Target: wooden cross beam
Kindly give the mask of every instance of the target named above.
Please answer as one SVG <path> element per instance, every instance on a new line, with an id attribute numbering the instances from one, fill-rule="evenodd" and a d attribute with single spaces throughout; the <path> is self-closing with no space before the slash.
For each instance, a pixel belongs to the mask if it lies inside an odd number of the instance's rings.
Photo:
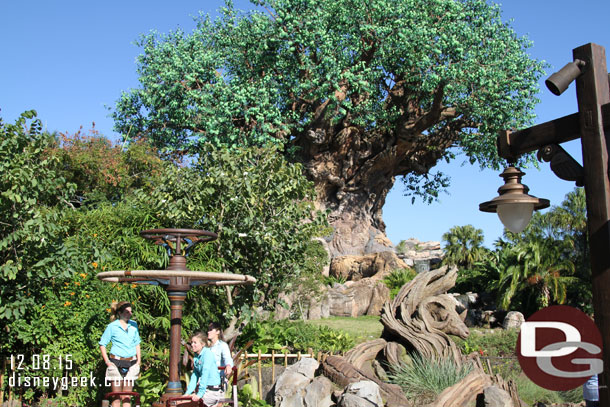
<path id="1" fill-rule="evenodd" d="M 546 145 L 555 144 L 559 144 L 580 138 L 580 113 L 576 113 L 553 120 L 525 129 L 513 132 L 506 130 L 501 132 L 497 139 L 497 146 L 499 156 L 509 161 L 513 161 L 523 154 L 535 151 Z M 610 104 L 606 104 L 601 106 L 604 128 L 604 132 L 610 133 Z"/>

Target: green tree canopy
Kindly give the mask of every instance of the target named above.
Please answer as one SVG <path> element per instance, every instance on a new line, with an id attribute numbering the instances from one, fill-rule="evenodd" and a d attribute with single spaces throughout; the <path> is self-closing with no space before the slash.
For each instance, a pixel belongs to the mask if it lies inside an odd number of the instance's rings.
<path id="1" fill-rule="evenodd" d="M 278 144 L 284 154 L 303 163 L 307 176 L 315 182 L 320 207 L 330 209 L 335 233 L 329 247 L 333 255 L 362 252 L 375 235 L 385 230 L 380 211 L 396 176 L 404 176 L 414 193 L 432 194 L 445 183 L 443 177 L 428 178 L 428 172 L 439 160 L 452 158 L 451 147 L 460 147 L 472 161 L 494 166 L 498 164 L 494 140 L 499 129 L 522 127 L 530 122 L 542 65 L 527 56 L 528 40 L 518 37 L 501 18 L 499 8 L 483 0 L 369 0 L 324 2 L 309 0 L 256 0 L 256 10 L 238 13 L 229 2 L 216 21 L 202 15 L 195 30 L 189 34 L 180 31 L 142 36 L 139 43 L 144 52 L 137 61 L 141 87 L 125 92 L 118 101 L 114 115 L 117 130 L 129 138 L 142 135 L 169 154 L 197 154 L 206 143 L 228 146 Z"/>

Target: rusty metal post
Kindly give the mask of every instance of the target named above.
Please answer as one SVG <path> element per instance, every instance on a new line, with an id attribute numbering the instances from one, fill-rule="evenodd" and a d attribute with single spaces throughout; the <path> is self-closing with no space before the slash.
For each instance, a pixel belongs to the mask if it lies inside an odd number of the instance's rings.
<path id="1" fill-rule="evenodd" d="M 169 282 L 169 285 L 165 288 L 170 302 L 170 347 L 169 378 L 166 390 L 158 402 L 153 403 L 153 407 L 160 407 L 165 405 L 168 398 L 180 396 L 183 394 L 182 386 L 180 380 L 179 366 L 181 353 L 181 331 L 183 307 L 187 294 L 190 289 L 189 279 L 185 277 L 172 277 Z M 168 270 L 187 271 L 186 262 L 186 258 L 181 255 L 175 255 L 170 258 Z M 176 243 L 176 249 L 178 253 L 181 251 L 179 238 Z"/>
<path id="2" fill-rule="evenodd" d="M 578 101 L 585 184 L 592 278 L 593 303 L 596 323 L 602 335 L 604 371 L 599 377 L 600 389 L 600 407 L 610 407 L 610 395 L 607 387 L 610 383 L 610 308 L 606 305 L 610 303 L 610 235 L 610 181 L 608 175 L 608 141 L 604 131 L 604 122 L 601 106 L 610 103 L 610 98 L 605 51 L 603 47 L 595 44 L 587 44 L 573 50 L 573 58 L 585 61 L 586 67 L 581 75 L 576 80 L 576 88 Z"/>

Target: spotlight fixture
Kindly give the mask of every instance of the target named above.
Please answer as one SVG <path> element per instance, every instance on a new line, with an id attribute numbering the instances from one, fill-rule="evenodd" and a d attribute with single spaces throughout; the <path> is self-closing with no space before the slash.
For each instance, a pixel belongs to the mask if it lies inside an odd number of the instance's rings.
<path id="1" fill-rule="evenodd" d="M 545 82 L 548 89 L 554 94 L 558 96 L 562 94 L 568 87 L 570 83 L 576 79 L 581 73 L 586 64 L 585 62 L 579 59 L 575 59 L 574 61 L 567 64 L 559 71 L 551 75 Z"/>

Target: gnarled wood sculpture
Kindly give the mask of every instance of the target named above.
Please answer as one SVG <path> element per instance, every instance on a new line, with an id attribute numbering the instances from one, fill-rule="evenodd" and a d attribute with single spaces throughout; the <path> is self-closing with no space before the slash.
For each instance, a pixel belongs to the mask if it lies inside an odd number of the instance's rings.
<path id="1" fill-rule="evenodd" d="M 380 338 L 378 339 L 372 340 L 359 344 L 344 354 L 343 358 L 357 369 L 361 369 L 366 362 L 375 359 L 378 353 L 386 348 L 388 342 L 384 339 Z"/>
<path id="2" fill-rule="evenodd" d="M 466 311 L 458 311 L 459 306 L 455 299 L 445 293 L 454 286 L 457 274 L 457 268 L 442 267 L 438 269 L 418 274 L 411 282 L 403 286 L 393 301 L 384 304 L 381 320 L 385 328 L 381 338 L 360 344 L 345 354 L 343 358 L 334 356 L 328 357 L 323 365 L 324 374 L 340 386 L 344 386 L 354 381 L 368 379 L 378 384 L 387 406 L 409 406 L 409 403 L 398 386 L 385 383 L 376 377 L 372 377 L 363 370 L 365 363 L 381 356 L 391 366 L 403 363 L 404 347 L 429 359 L 452 359 L 459 366 L 465 363 L 474 365 L 472 372 L 462 380 L 441 393 L 437 399 L 425 407 L 454 407 L 471 405 L 486 387 L 493 385 L 505 390 L 510 394 L 515 407 L 521 406 L 514 382 L 506 382 L 498 375 L 487 375 L 477 354 L 464 357 L 448 335 L 452 334 L 464 338 L 468 337 L 469 332 L 464 322 Z"/>
<path id="3" fill-rule="evenodd" d="M 389 341 L 397 341 L 409 349 L 413 349 L 424 357 L 430 359 L 449 358 L 454 360 L 456 364 L 461 365 L 462 361 L 461 353 L 453 341 L 449 338 L 448 334 L 455 334 L 465 339 L 470 332 L 462 320 L 466 313 L 458 314 L 456 308 L 457 304 L 453 298 L 445 293 L 454 286 L 457 275 L 457 268 L 445 267 L 418 274 L 413 280 L 401 288 L 398 294 L 391 302 L 384 305 L 381 318 L 384 328 L 383 337 Z"/>

